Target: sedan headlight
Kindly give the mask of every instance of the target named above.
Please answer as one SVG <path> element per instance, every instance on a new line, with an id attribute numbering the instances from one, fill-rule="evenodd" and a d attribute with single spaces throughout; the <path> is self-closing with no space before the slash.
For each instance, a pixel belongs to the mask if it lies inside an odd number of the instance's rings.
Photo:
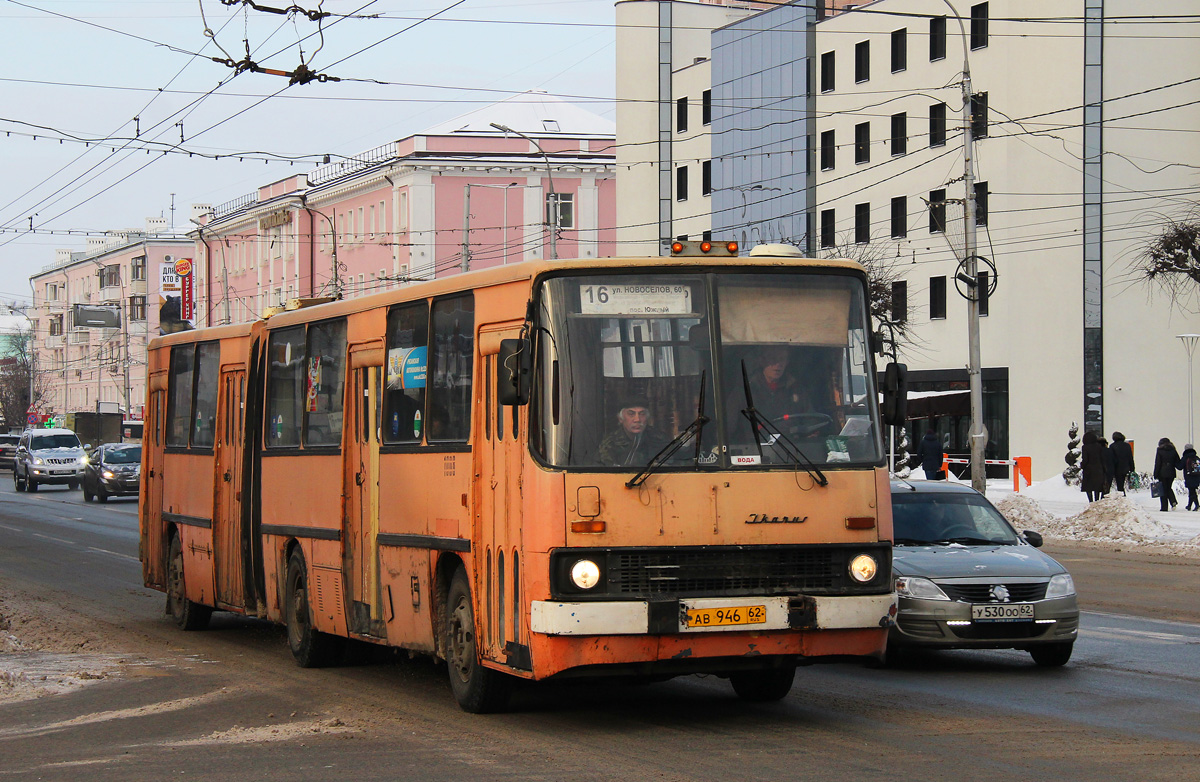
<path id="1" fill-rule="evenodd" d="M 599 583 L 600 577 L 600 568 L 593 560 L 581 559 L 572 566 L 570 573 L 571 580 L 577 588 L 584 590 L 588 590 L 594 587 Z"/>
<path id="2" fill-rule="evenodd" d="M 111 479 L 115 477 L 115 475 L 111 470 L 106 470 L 102 472 L 102 476 L 106 479 Z"/>
<path id="3" fill-rule="evenodd" d="M 912 598 L 942 600 L 950 600 L 947 594 L 932 581 L 926 578 L 902 576 L 896 578 L 896 591 L 899 596 Z"/>
<path id="4" fill-rule="evenodd" d="M 865 583 L 869 582 L 874 578 L 878 571 L 878 564 L 874 558 L 867 554 L 859 554 L 852 559 L 849 566 L 849 571 L 852 578 L 859 583 Z"/>
<path id="5" fill-rule="evenodd" d="M 81 465 L 85 465 L 89 462 L 86 456 L 81 456 L 77 462 Z"/>
<path id="6" fill-rule="evenodd" d="M 1046 598 L 1060 598 L 1075 595 L 1076 593 L 1072 577 L 1066 573 L 1056 575 L 1051 578 L 1048 584 L 1046 594 Z"/>
<path id="7" fill-rule="evenodd" d="M 38 457 L 34 457 L 32 461 L 34 465 L 39 465 L 43 464 L 43 460 L 42 459 Z"/>

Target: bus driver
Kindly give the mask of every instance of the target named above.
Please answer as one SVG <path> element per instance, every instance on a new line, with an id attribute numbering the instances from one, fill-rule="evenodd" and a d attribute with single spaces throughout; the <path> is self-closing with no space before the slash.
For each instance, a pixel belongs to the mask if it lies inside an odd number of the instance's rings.
<path id="1" fill-rule="evenodd" d="M 624 400 L 617 416 L 620 426 L 608 434 L 601 442 L 598 450 L 603 463 L 616 466 L 627 465 L 644 465 L 666 445 L 668 441 L 649 425 L 650 415 L 646 398 L 632 397 Z"/>

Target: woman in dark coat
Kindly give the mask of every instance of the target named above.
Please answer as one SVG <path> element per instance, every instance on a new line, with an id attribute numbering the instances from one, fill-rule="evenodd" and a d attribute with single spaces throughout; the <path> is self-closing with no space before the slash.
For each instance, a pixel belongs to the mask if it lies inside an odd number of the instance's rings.
<path id="1" fill-rule="evenodd" d="M 1156 453 L 1153 477 L 1161 482 L 1162 488 L 1160 498 L 1160 511 L 1168 511 L 1168 502 L 1171 508 L 1177 507 L 1177 500 L 1173 491 L 1173 484 L 1176 478 L 1177 470 L 1181 465 L 1179 453 L 1169 439 L 1164 437 L 1160 440 Z"/>
<path id="2" fill-rule="evenodd" d="M 1088 430 L 1083 437 L 1083 444 L 1081 452 L 1081 491 L 1085 491 L 1089 502 L 1097 500 L 1101 497 L 1107 482 L 1104 461 L 1104 454 L 1103 449 L 1095 433 Z"/>
<path id="3" fill-rule="evenodd" d="M 934 429 L 928 428 L 918 447 L 917 454 L 921 461 L 921 465 L 928 480 L 941 480 L 945 478 L 942 468 L 944 461 L 944 452 Z"/>
<path id="4" fill-rule="evenodd" d="M 1195 449 L 1191 444 L 1186 444 L 1181 457 L 1181 464 L 1185 486 L 1188 491 L 1188 502 L 1185 508 L 1190 511 L 1200 510 L 1200 499 L 1197 495 L 1197 491 L 1200 487 L 1200 460 Z"/>
<path id="5" fill-rule="evenodd" d="M 1107 496 L 1111 490 L 1114 477 L 1114 465 L 1113 458 L 1110 447 L 1106 439 L 1102 436 L 1098 436 L 1097 441 L 1100 444 L 1102 452 L 1102 461 L 1105 473 L 1105 484 L 1102 492 L 1102 496 Z"/>
<path id="6" fill-rule="evenodd" d="M 1118 431 L 1113 431 L 1113 442 L 1109 449 L 1113 464 L 1113 472 L 1117 490 L 1125 494 L 1125 482 L 1127 477 L 1135 471 L 1134 458 L 1132 448 L 1122 433 Z"/>

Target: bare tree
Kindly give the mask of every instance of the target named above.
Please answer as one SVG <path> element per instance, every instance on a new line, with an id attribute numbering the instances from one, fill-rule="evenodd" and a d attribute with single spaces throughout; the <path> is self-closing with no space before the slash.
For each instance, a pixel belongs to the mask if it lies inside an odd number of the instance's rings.
<path id="1" fill-rule="evenodd" d="M 1150 283 L 1158 285 L 1169 295 L 1173 303 L 1187 307 L 1195 307 L 1200 289 L 1200 206 L 1193 206 L 1188 215 L 1180 220 L 1168 219 L 1165 228 L 1146 247 L 1139 255 L 1134 271 Z"/>
<path id="2" fill-rule="evenodd" d="M 33 403 L 30 402 L 31 385 L 30 380 L 33 347 L 31 333 L 28 329 L 22 329 L 9 336 L 8 355 L 0 363 L 0 413 L 8 427 L 19 428 L 24 425 L 27 411 L 41 403 L 46 391 L 45 379 L 35 372 L 33 387 Z"/>

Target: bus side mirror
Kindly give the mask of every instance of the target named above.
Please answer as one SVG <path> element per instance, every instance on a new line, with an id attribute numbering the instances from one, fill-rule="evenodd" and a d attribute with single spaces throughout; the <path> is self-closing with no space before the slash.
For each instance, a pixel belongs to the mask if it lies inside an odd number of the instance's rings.
<path id="1" fill-rule="evenodd" d="M 531 341 L 527 339 L 502 339 L 498 355 L 497 397 L 501 405 L 523 405 L 528 403 L 531 382 L 532 366 Z"/>
<path id="2" fill-rule="evenodd" d="M 903 425 L 907 417 L 907 365 L 893 362 L 886 365 L 883 382 L 882 414 L 885 423 L 892 426 Z"/>

